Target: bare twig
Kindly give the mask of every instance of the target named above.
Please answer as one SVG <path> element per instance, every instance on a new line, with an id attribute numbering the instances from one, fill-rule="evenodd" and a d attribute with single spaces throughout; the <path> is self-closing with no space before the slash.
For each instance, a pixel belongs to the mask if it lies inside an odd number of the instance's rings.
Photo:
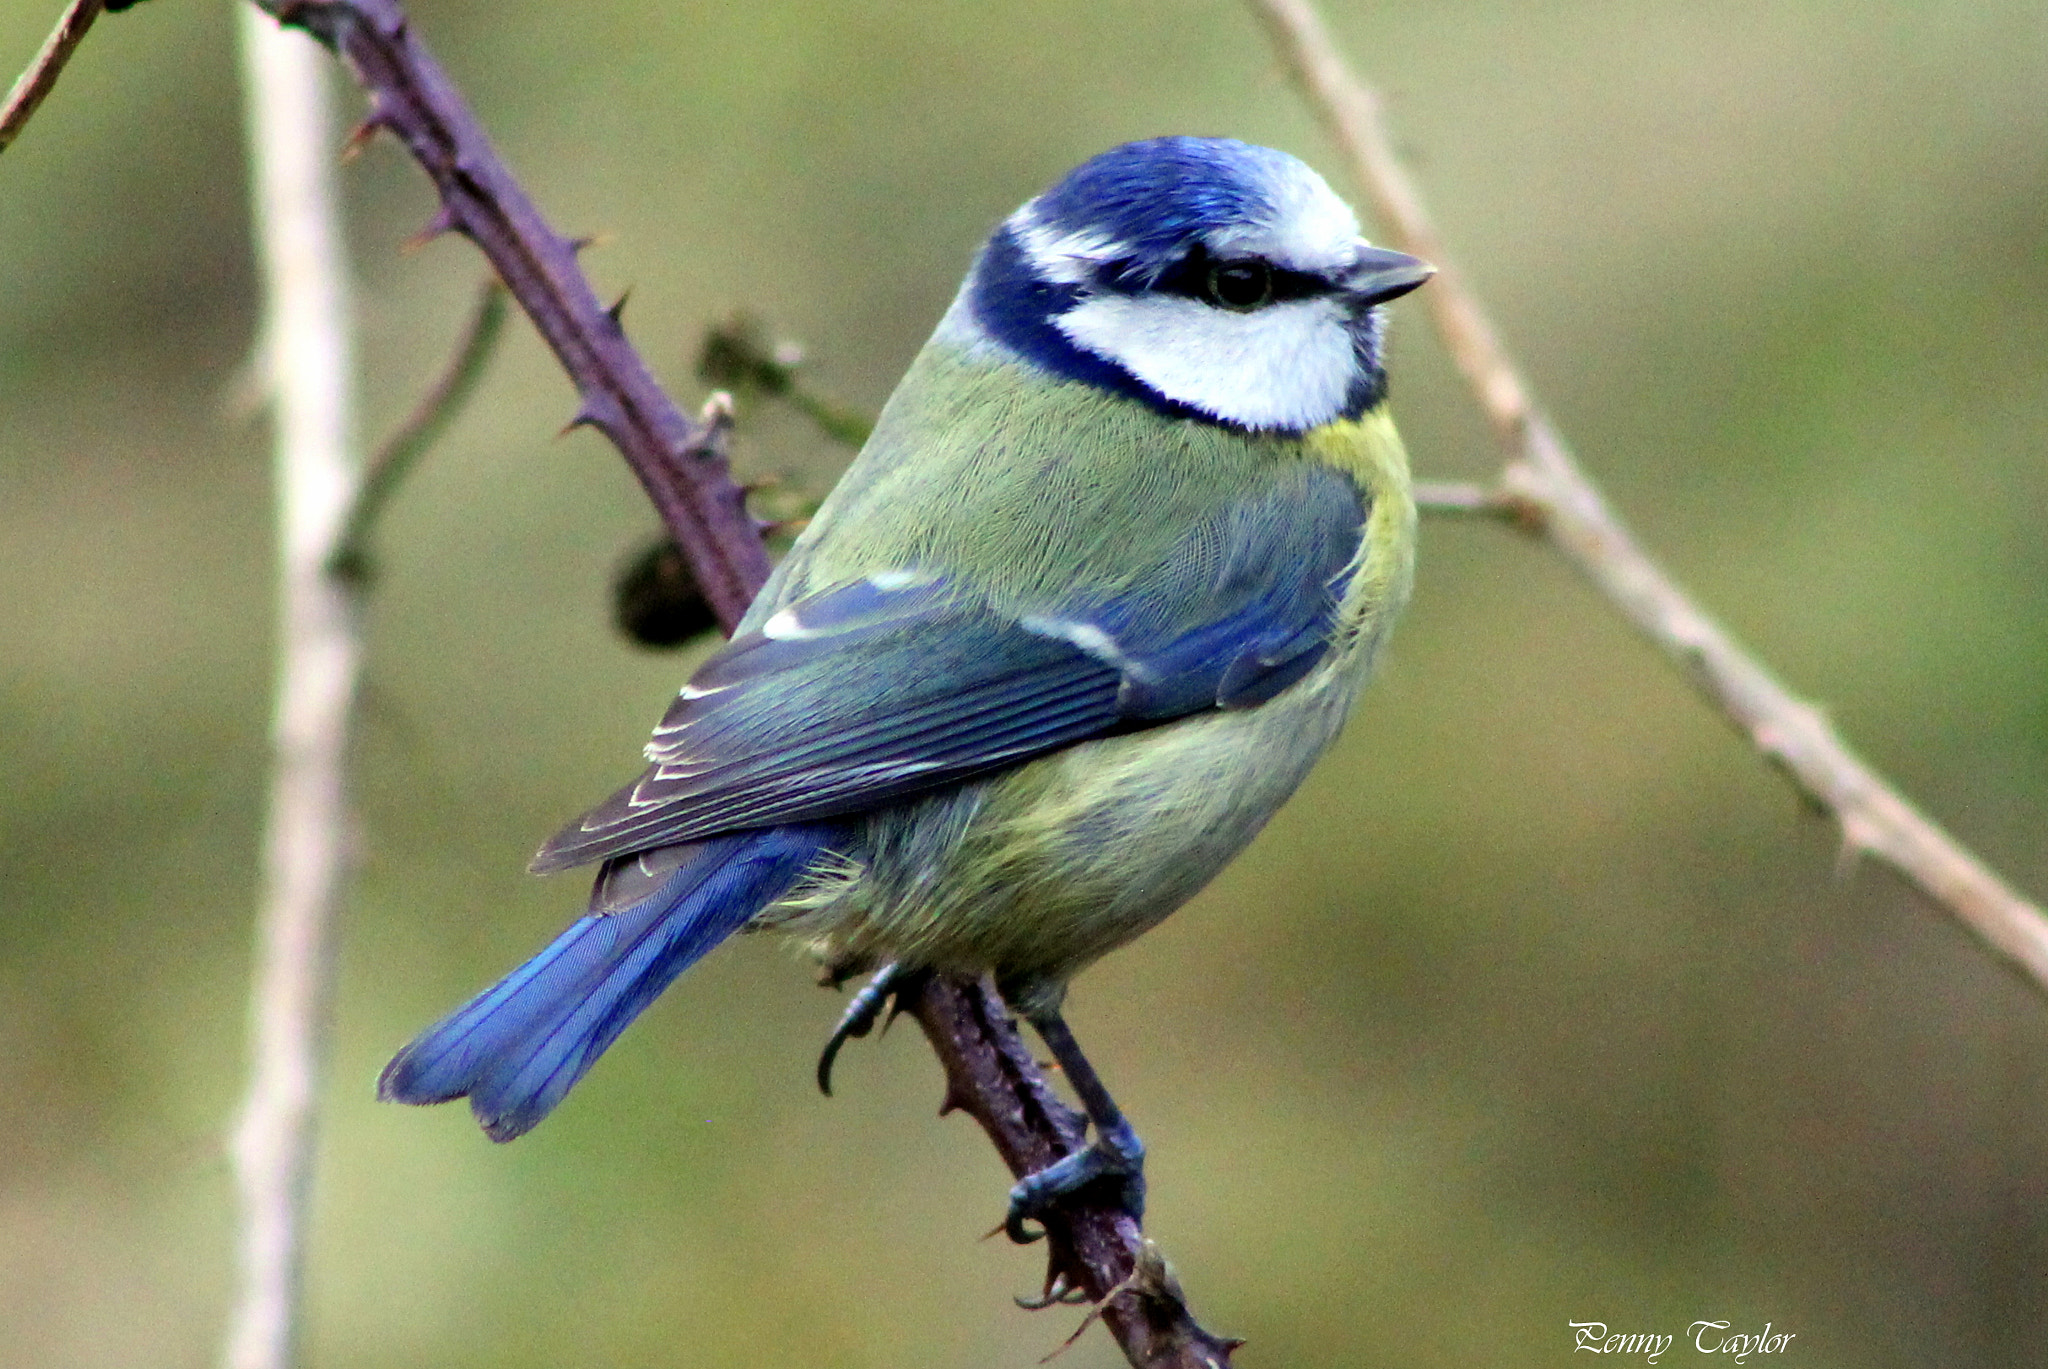
<path id="1" fill-rule="evenodd" d="M 417 158 L 442 196 L 431 230 L 457 230 L 478 244 L 559 358 L 582 395 L 578 419 L 599 427 L 626 456 L 690 565 L 710 607 L 729 632 L 770 569 L 759 532 L 723 462 L 723 423 L 687 419 L 659 387 L 625 336 L 616 313 L 601 308 L 577 264 L 574 244 L 548 226 L 505 168 L 452 84 L 415 37 L 395 0 L 257 0 L 259 6 L 335 48 L 371 95 L 367 127 L 391 129 Z M 1070 1152 L 1078 1143 L 1079 1131 L 1047 1102 L 1053 1095 L 991 986 L 982 981 L 935 980 L 909 1004 L 947 1069 L 948 1101 L 978 1118 L 1018 1175 Z M 1047 1217 L 1049 1284 L 1085 1288 L 1098 1297 L 1116 1290 L 1103 1315 L 1133 1365 L 1148 1369 L 1222 1369 L 1232 1346 L 1195 1326 L 1162 1260 L 1106 1195 L 1084 1191 Z"/>
<path id="2" fill-rule="evenodd" d="M 697 368 L 699 377 L 710 384 L 729 390 L 753 392 L 784 399 L 807 416 L 829 440 L 857 449 L 865 443 L 875 424 L 876 416 L 822 396 L 804 383 L 800 371 L 803 360 L 801 350 L 791 345 L 770 343 L 758 319 L 739 313 L 708 330 L 701 349 Z"/>
<path id="3" fill-rule="evenodd" d="M 54 85 L 73 52 L 104 8 L 104 0 L 72 0 L 30 65 L 16 81 L 0 107 L 0 153 L 4 151 L 16 138 Z"/>
<path id="4" fill-rule="evenodd" d="M 368 539 L 378 517 L 420 456 L 433 445 L 465 403 L 483 374 L 502 330 L 508 295 L 495 277 L 482 286 L 477 305 L 446 370 L 370 460 L 328 563 L 329 573 L 356 581 L 366 577 L 370 569 Z"/>
<path id="5" fill-rule="evenodd" d="M 344 267 L 333 200 L 330 114 L 325 65 L 314 46 L 244 9 L 242 29 L 253 198 L 265 290 L 265 370 L 273 407 L 280 514 L 280 657 L 264 879 L 252 1000 L 252 1064 L 248 1093 L 230 1148 L 241 1202 L 239 1282 L 225 1354 L 228 1369 L 284 1369 L 293 1356 L 317 1098 L 324 1061 L 331 965 L 330 925 L 350 863 L 345 768 L 360 650 L 355 592 L 325 569 L 358 483 L 350 451 L 349 348 Z"/>
<path id="6" fill-rule="evenodd" d="M 1818 707 L 1795 696 L 1698 606 L 1648 557 L 1577 465 L 1564 441 L 1543 413 L 1462 274 L 1453 269 L 1415 189 L 1395 155 L 1376 92 L 1351 73 L 1309 0 L 1250 0 L 1278 50 L 1343 151 L 1395 243 L 1440 268 L 1425 295 L 1454 360 L 1477 395 L 1507 454 L 1501 491 L 1519 506 L 1524 524 L 1540 531 L 1770 759 L 1840 823 L 1847 853 L 1869 853 L 1890 864 L 2042 987 L 2048 987 L 2048 919 L 1856 756 Z"/>
<path id="7" fill-rule="evenodd" d="M 1415 484 L 1413 494 L 1418 508 L 1425 513 L 1469 516 L 1517 518 L 1526 516 L 1528 512 L 1516 498 L 1499 487 L 1471 483 L 1422 481 Z"/>

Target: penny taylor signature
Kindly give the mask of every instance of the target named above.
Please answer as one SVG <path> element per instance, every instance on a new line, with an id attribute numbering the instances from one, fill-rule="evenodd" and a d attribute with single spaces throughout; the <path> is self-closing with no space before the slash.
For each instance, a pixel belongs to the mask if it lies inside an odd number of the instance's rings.
<path id="1" fill-rule="evenodd" d="M 1759 1332 L 1734 1332 L 1729 1320 L 1697 1320 L 1686 1329 L 1686 1338 L 1697 1353 L 1729 1355 L 1734 1363 L 1744 1363 L 1750 1355 L 1782 1354 L 1798 1333 L 1776 1332 L 1768 1320 Z M 1671 1333 L 1611 1331 L 1607 1322 L 1567 1322 L 1575 1334 L 1574 1353 L 1639 1355 L 1652 1365 L 1680 1339 Z"/>

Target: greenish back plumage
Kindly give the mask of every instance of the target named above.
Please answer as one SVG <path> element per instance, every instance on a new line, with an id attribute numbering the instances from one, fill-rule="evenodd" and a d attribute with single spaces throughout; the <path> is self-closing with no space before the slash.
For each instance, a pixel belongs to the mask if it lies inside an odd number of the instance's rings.
<path id="1" fill-rule="evenodd" d="M 1188 527 L 1213 519 L 1230 504 L 1298 483 L 1311 456 L 1299 437 L 1248 433 L 1203 421 L 1171 417 L 1075 382 L 1050 382 L 1018 362 L 962 353 L 937 338 L 921 352 L 882 414 L 872 437 L 797 544 L 773 597 L 776 607 L 816 589 L 889 568 L 925 567 L 966 572 L 993 601 L 1028 607 L 1062 598 L 1078 584 L 1124 591 L 1144 567 L 1160 564 Z M 1340 441 L 1327 444 L 1332 460 L 1370 496 L 1397 481 L 1406 499 L 1406 459 L 1362 450 L 1392 437 L 1392 425 L 1373 423 L 1355 453 Z"/>

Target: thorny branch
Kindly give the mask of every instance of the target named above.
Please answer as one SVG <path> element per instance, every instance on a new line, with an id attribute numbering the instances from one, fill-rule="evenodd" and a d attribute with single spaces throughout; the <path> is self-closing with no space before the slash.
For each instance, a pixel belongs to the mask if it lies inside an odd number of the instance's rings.
<path id="1" fill-rule="evenodd" d="M 935 976 L 912 988 L 904 1010 L 916 1017 L 947 1075 L 948 1091 L 941 1111 L 965 1110 L 981 1124 L 1006 1164 L 1018 1176 L 1050 1165 L 1082 1145 L 1085 1119 L 1057 1097 L 1019 1036 L 990 980 L 968 981 Z M 1037 1308 L 1072 1300 L 1069 1290 L 1079 1290 L 1118 1341 L 1130 1363 L 1143 1369 L 1227 1369 L 1240 1340 L 1214 1336 L 1195 1323 L 1170 1267 L 1134 1218 L 1116 1208 L 1088 1205 L 1085 1189 L 1079 1200 L 1044 1216 L 1049 1265 L 1043 1297 L 1020 1305 Z"/>
<path id="2" fill-rule="evenodd" d="M 449 80 L 416 38 L 396 0 L 258 0 L 260 7 L 337 51 L 370 95 L 370 113 L 357 138 L 387 129 L 402 141 L 434 182 L 442 203 L 426 232 L 456 231 L 476 242 L 557 355 L 582 398 L 576 421 L 598 427 L 626 456 L 676 541 L 721 625 L 730 631 L 769 572 L 768 553 L 723 460 L 724 410 L 715 404 L 700 423 L 687 418 L 662 391 L 624 334 L 617 309 L 602 309 L 576 261 L 576 244 L 552 230 L 513 179 Z M 1080 1131 L 1073 1115 L 1058 1103 L 990 983 L 934 978 L 903 1003 L 925 1031 L 947 1072 L 947 1101 L 980 1121 L 1015 1174 L 1041 1167 L 1078 1146 Z M 1095 1300 L 1110 1297 L 1102 1316 L 1132 1364 L 1145 1369 L 1226 1369 L 1234 1343 L 1211 1336 L 1195 1324 L 1163 1259 L 1109 1197 L 1082 1192 L 1047 1218 L 1048 1294 L 1054 1302 L 1076 1287 Z"/>
<path id="3" fill-rule="evenodd" d="M 618 446 L 685 554 L 708 603 L 728 628 L 738 620 L 769 571 L 769 560 L 739 488 L 729 478 L 724 453 L 725 424 L 690 420 L 663 391 L 624 335 L 618 306 L 602 307 L 577 261 L 578 244 L 554 231 L 524 193 L 443 71 L 412 34 L 409 20 L 394 0 L 259 0 L 259 6 L 291 26 L 302 28 L 340 55 L 369 95 L 369 112 L 356 136 L 358 141 L 385 129 L 401 140 L 435 185 L 441 206 L 419 237 L 453 231 L 473 240 L 526 311 L 577 387 L 580 403 L 572 423 L 594 426 Z"/>
<path id="4" fill-rule="evenodd" d="M 2048 918 L 1915 807 L 1850 749 L 1819 707 L 1794 695 L 1692 600 L 1647 555 L 1578 466 L 1563 439 L 1540 409 L 1479 301 L 1449 259 L 1414 186 L 1396 157 L 1377 93 L 1351 72 L 1309 0 L 1249 0 L 1291 72 L 1345 154 L 1397 245 L 1436 264 L 1438 272 L 1425 296 L 1450 351 L 1492 424 L 1507 456 L 1496 501 L 1558 549 L 1644 635 L 1660 648 L 1757 748 L 1840 823 L 1846 854 L 1869 853 L 1891 865 L 2031 978 L 2037 987 L 2048 988 Z"/>

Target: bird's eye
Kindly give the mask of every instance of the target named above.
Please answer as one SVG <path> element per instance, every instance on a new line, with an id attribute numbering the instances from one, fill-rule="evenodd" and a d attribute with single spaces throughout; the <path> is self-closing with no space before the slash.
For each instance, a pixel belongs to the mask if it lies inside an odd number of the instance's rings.
<path id="1" fill-rule="evenodd" d="M 1245 311 L 1256 308 L 1271 298 L 1273 286 L 1271 269 L 1266 262 L 1255 260 L 1214 263 L 1209 269 L 1205 293 L 1210 302 L 1232 310 Z"/>

